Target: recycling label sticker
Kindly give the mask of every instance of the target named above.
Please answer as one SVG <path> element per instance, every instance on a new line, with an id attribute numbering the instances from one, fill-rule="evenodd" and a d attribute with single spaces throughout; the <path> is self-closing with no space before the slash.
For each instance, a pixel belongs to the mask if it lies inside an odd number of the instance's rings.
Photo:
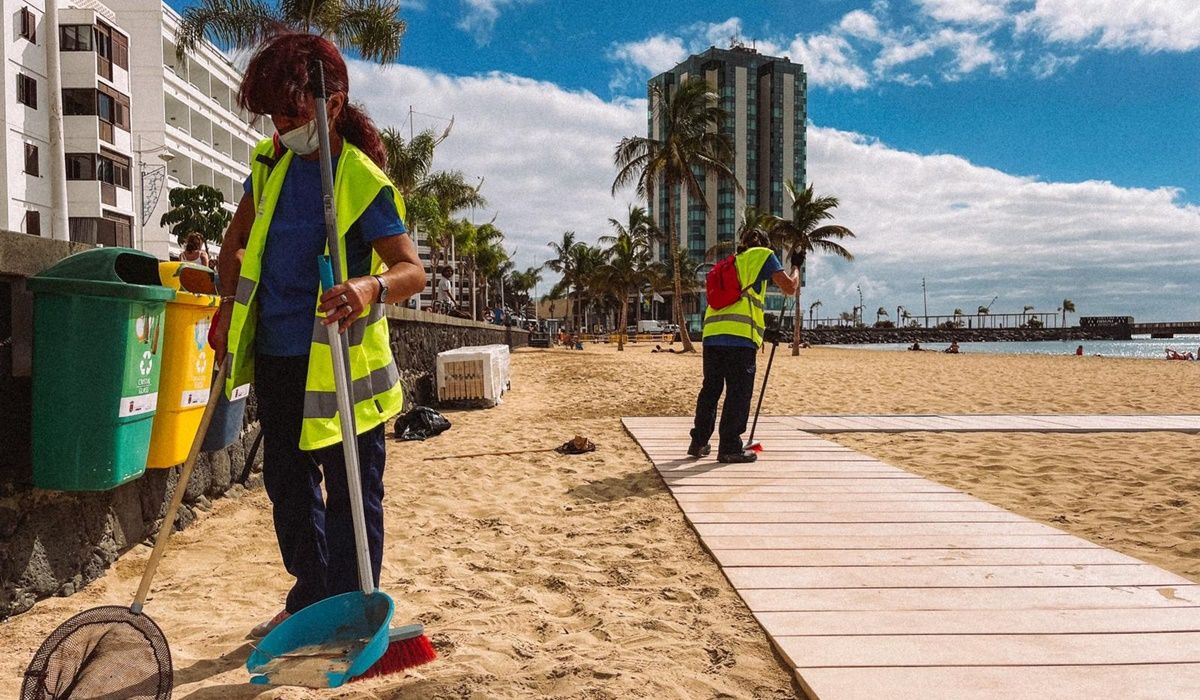
<path id="1" fill-rule="evenodd" d="M 160 368 L 161 362 L 163 306 L 130 304 L 130 318 L 127 326 L 125 358 L 121 392 L 118 408 L 118 417 L 125 417 L 152 413 L 156 410 Z"/>
<path id="2" fill-rule="evenodd" d="M 246 398 L 249 394 L 250 384 L 244 384 L 234 388 L 231 393 L 230 401 L 233 402 Z"/>
<path id="3" fill-rule="evenodd" d="M 192 390 L 183 392 L 180 408 L 188 408 L 205 405 L 208 403 L 210 395 L 210 389 L 206 388 L 201 390 Z"/>

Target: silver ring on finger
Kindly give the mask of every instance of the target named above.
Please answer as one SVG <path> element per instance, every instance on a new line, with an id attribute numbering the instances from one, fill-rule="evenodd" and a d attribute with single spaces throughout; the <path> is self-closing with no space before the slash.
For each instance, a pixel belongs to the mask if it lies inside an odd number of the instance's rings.
<path id="1" fill-rule="evenodd" d="M 348 300 L 347 296 L 344 293 L 340 295 L 340 300 L 344 303 L 342 304 L 347 304 Z"/>
<path id="2" fill-rule="evenodd" d="M 347 312 L 347 314 L 352 314 L 353 312 L 353 307 L 349 304 L 345 304 L 343 308 L 345 308 Z"/>

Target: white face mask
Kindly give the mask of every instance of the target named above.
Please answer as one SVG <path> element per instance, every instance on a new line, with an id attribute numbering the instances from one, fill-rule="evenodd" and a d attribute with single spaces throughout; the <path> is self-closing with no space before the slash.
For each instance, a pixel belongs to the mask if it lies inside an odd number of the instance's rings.
<path id="1" fill-rule="evenodd" d="M 319 147 L 319 138 L 315 118 L 302 126 L 280 135 L 280 141 L 284 146 L 298 155 L 303 156 L 309 155 L 317 151 Z"/>

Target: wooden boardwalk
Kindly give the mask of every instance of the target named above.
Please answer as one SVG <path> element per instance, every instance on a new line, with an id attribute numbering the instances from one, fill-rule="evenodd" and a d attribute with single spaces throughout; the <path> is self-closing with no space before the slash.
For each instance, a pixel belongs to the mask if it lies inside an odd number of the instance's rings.
<path id="1" fill-rule="evenodd" d="M 875 432 L 888 433 L 911 432 L 1043 432 L 1066 433 L 1124 432 L 1165 431 L 1191 433 L 1200 433 L 1200 415 L 990 415 L 986 414 L 960 415 L 836 415 L 777 418 L 778 424 L 816 434 L 855 432 Z"/>
<path id="2" fill-rule="evenodd" d="M 703 543 L 794 671 L 812 700 L 964 700 L 1006 698 L 1193 700 L 1200 697 L 1200 584 L 1003 509 L 797 429 L 813 417 L 760 419 L 757 435 L 767 447 L 756 464 L 728 465 L 685 457 L 691 418 L 625 418 L 623 423 L 651 459 Z M 867 416 L 839 417 L 859 425 L 829 426 L 862 430 Z M 909 417 L 889 416 L 894 430 Z M 966 418 L 949 416 L 916 416 L 913 420 Z M 1073 432 L 1069 425 L 1038 431 Z"/>

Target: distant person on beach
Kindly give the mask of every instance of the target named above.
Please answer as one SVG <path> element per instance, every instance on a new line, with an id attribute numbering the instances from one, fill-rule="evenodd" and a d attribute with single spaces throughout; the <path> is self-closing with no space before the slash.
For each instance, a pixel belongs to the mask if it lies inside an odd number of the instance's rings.
<path id="1" fill-rule="evenodd" d="M 1078 345 L 1076 349 L 1075 354 L 1077 356 L 1083 356 L 1084 354 L 1084 348 L 1082 345 Z"/>
<path id="2" fill-rule="evenodd" d="M 960 349 L 958 344 L 956 341 L 952 341 L 949 347 L 942 352 L 949 354 L 960 354 Z"/>
<path id="3" fill-rule="evenodd" d="M 451 267 L 446 266 L 441 269 L 442 278 L 438 282 L 436 300 L 440 311 L 444 313 L 450 313 L 450 309 L 454 307 L 455 301 L 452 289 L 452 282 L 451 280 L 453 272 Z"/>
<path id="4" fill-rule="evenodd" d="M 919 342 L 914 342 L 912 346 L 908 348 L 908 350 L 913 351 L 921 351 L 922 349 L 919 344 Z"/>
<path id="5" fill-rule="evenodd" d="M 421 261 L 404 225 L 404 201 L 381 168 L 387 156 L 374 123 L 348 98 L 349 80 L 346 63 L 333 43 L 316 35 L 297 33 L 268 40 L 247 63 L 237 101 L 249 113 L 268 116 L 278 137 L 260 140 L 249 157 L 250 176 L 222 244 L 220 308 L 212 341 L 218 363 L 229 358 L 226 394 L 253 382 L 264 443 L 263 481 L 272 506 L 274 530 L 285 572 L 263 571 L 245 592 L 265 605 L 277 587 L 263 578 L 292 578 L 280 611 L 251 630 L 252 637 L 263 637 L 291 615 L 330 596 L 360 590 L 350 495 L 337 407 L 327 328 L 333 324 L 348 339 L 357 435 L 345 437 L 357 441 L 368 550 L 372 569 L 367 580 L 378 586 L 384 551 L 383 475 L 386 459 L 385 424 L 403 408 L 404 397 L 381 304 L 402 302 L 424 289 L 426 282 Z M 329 147 L 337 170 L 333 195 L 340 217 L 335 245 L 347 274 L 344 282 L 322 291 L 316 260 L 327 248 L 314 99 L 309 67 L 320 62 L 328 92 Z"/>
<path id="6" fill-rule="evenodd" d="M 196 232 L 191 232 L 186 236 L 184 248 L 180 256 L 180 260 L 186 262 L 193 262 L 205 266 L 209 266 L 210 262 L 208 254 L 203 249 L 204 241 L 200 234 Z"/>
<path id="7" fill-rule="evenodd" d="M 725 393 L 719 432 L 718 461 L 725 463 L 745 463 L 757 460 L 756 452 L 744 450 L 741 435 L 746 428 L 754 386 L 757 351 L 763 342 L 765 325 L 763 309 L 767 283 L 772 281 L 785 295 L 795 294 L 799 283 L 799 259 L 793 254 L 792 272 L 787 273 L 776 255 L 771 251 L 766 234 L 758 229 L 746 231 L 739 242 L 735 261 L 739 285 L 746 289 L 734 304 L 720 309 L 706 308 L 703 330 L 703 384 L 697 397 L 695 417 L 688 454 L 694 457 L 703 457 L 711 453 L 709 440 L 714 430 L 719 398 Z"/>

